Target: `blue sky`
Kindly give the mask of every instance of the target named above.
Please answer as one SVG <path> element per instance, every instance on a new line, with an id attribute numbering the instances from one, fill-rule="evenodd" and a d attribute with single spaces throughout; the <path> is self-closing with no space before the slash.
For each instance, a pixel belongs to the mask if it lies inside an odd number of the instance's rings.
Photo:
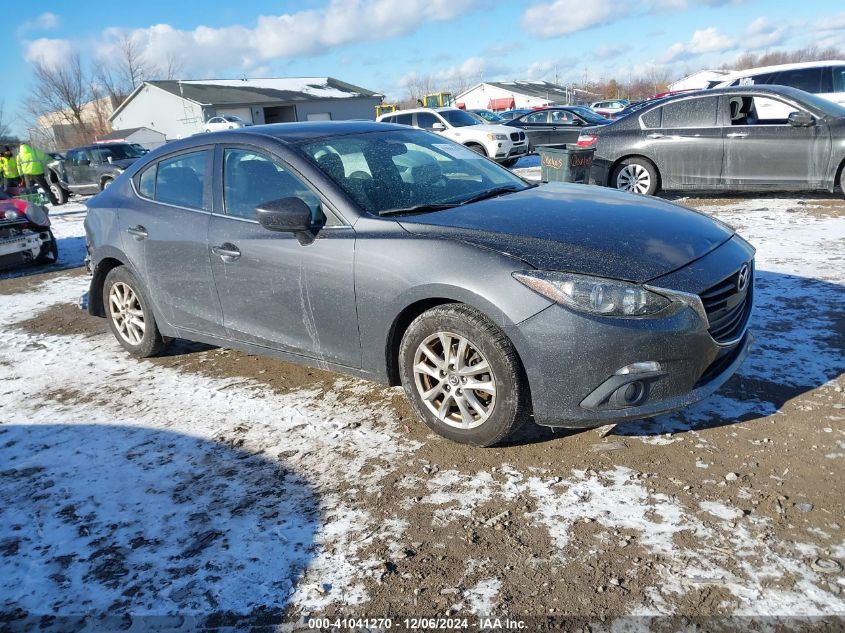
<path id="1" fill-rule="evenodd" d="M 88 65 L 110 56 L 118 39 L 128 34 L 143 52 L 149 65 L 166 66 L 168 60 L 178 60 L 182 78 L 296 76 L 332 76 L 401 99 L 413 77 L 429 75 L 445 85 L 460 75 L 474 83 L 481 79 L 557 79 L 562 83 L 614 77 L 621 81 L 659 69 L 678 77 L 700 68 L 729 62 L 741 52 L 792 48 L 809 45 L 845 47 L 845 11 L 840 0 L 804 0 L 800 3 L 765 0 L 608 0 L 539 0 L 535 2 L 484 0 L 302 0 L 295 2 L 242 0 L 237 5 L 209 0 L 149 0 L 133 3 L 101 3 L 48 0 L 4 12 L 6 43 L 3 86 L 0 98 L 5 106 L 5 118 L 19 134 L 26 128 L 21 105 L 32 85 L 31 62 L 58 63 L 71 50 L 79 51 Z"/>

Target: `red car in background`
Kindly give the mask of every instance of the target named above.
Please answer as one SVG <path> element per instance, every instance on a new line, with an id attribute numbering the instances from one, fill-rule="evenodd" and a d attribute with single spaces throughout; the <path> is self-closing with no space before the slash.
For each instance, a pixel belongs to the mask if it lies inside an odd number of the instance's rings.
<path id="1" fill-rule="evenodd" d="M 10 198 L 6 193 L 0 191 L 0 271 L 29 263 L 43 264 L 56 262 L 58 258 L 58 247 L 54 236 L 50 228 L 50 221 L 46 209 L 42 206 L 26 200 Z"/>

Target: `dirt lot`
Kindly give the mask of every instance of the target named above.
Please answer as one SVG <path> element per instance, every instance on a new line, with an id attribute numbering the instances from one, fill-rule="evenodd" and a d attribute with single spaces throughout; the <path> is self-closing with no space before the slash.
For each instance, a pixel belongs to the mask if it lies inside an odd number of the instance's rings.
<path id="1" fill-rule="evenodd" d="M 286 621 L 288 628 L 307 628 L 305 617 L 393 618 L 393 628 L 410 628 L 404 617 L 459 616 L 475 631 L 483 615 L 524 621 L 527 631 L 550 627 L 681 627 L 680 620 L 636 619 L 641 616 L 684 616 L 712 631 L 720 621 L 712 616 L 755 617 L 755 626 L 779 626 L 798 615 L 806 628 L 845 627 L 845 202 L 828 196 L 772 197 L 684 198 L 677 200 L 733 225 L 758 248 L 754 353 L 734 379 L 716 395 L 683 412 L 619 426 L 608 435 L 533 428 L 509 447 L 481 450 L 451 444 L 428 432 L 407 407 L 401 390 L 222 349 L 180 342 L 163 357 L 141 362 L 123 354 L 102 320 L 87 316 L 73 305 L 88 281 L 79 268 L 82 215 L 70 208 L 55 221 L 68 253 L 54 270 L 32 270 L 0 280 L 0 369 L 0 611 L 6 624 L 31 625 L 47 614 L 61 618 L 41 621 L 48 630 L 99 630 L 90 620 L 70 627 L 70 617 L 87 613 L 135 618 L 136 630 Z"/>

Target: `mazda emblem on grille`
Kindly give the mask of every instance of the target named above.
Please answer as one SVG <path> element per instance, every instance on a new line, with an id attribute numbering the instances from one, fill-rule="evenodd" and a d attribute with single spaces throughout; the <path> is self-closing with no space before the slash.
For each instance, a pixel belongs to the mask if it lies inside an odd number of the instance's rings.
<path id="1" fill-rule="evenodd" d="M 740 269 L 738 274 L 737 281 L 737 288 L 738 292 L 743 292 L 747 287 L 749 282 L 750 276 L 750 268 L 748 263 L 744 263 Z"/>

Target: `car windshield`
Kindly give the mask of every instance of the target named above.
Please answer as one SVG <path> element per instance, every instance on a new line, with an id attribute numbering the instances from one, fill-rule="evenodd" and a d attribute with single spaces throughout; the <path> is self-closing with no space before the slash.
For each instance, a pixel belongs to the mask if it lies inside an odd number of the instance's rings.
<path id="1" fill-rule="evenodd" d="M 499 123 L 503 121 L 504 119 L 495 113 L 489 110 L 472 110 L 471 113 L 483 119 L 487 122 Z"/>
<path id="2" fill-rule="evenodd" d="M 417 130 L 375 132 L 324 139 L 302 145 L 301 149 L 308 158 L 334 181 L 366 212 L 373 214 L 428 212 L 486 197 L 521 190 L 531 186 L 508 170 L 486 159 L 470 149 L 435 134 Z"/>
<path id="3" fill-rule="evenodd" d="M 841 118 L 845 118 L 845 107 L 827 99 L 814 94 L 805 92 L 801 94 L 799 99 L 791 94 L 785 96 L 793 98 L 800 103 L 802 101 L 812 108 L 816 109 L 826 116 Z"/>
<path id="4" fill-rule="evenodd" d="M 606 123 L 607 119 L 596 113 L 588 108 L 579 106 L 574 106 L 568 109 L 577 114 L 588 122 L 593 123 Z"/>
<path id="5" fill-rule="evenodd" d="M 449 124 L 454 127 L 463 127 L 482 124 L 481 120 L 466 111 L 455 109 L 457 110 L 443 110 L 438 113 L 449 122 Z"/>
<path id="6" fill-rule="evenodd" d="M 96 159 L 102 162 L 106 162 L 110 156 L 112 160 L 130 159 L 139 158 L 144 154 L 130 144 L 110 144 L 91 150 Z"/>

